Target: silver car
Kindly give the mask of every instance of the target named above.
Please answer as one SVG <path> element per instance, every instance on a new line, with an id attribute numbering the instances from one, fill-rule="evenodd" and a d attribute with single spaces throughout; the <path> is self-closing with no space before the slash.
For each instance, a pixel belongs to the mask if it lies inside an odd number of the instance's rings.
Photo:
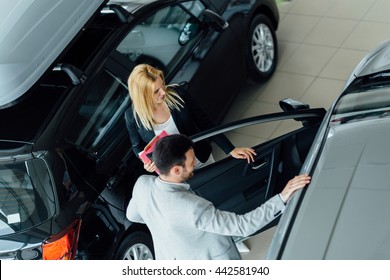
<path id="1" fill-rule="evenodd" d="M 300 172 L 312 175 L 312 180 L 309 186 L 295 195 L 289 203 L 285 213 L 279 223 L 267 255 L 267 259 L 355 259 L 390 259 L 390 91 L 390 41 L 382 44 L 368 54 L 361 62 L 348 80 L 342 93 L 327 113 Z"/>

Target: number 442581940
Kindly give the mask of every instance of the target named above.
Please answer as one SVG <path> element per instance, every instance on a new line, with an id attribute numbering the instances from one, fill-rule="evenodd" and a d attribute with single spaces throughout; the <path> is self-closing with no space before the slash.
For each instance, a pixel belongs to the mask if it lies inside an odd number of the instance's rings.
<path id="1" fill-rule="evenodd" d="M 218 267 L 215 271 L 214 273 L 220 275 L 265 275 L 263 276 L 269 275 L 269 268 L 267 267 L 238 267 L 234 266 L 236 267 Z"/>

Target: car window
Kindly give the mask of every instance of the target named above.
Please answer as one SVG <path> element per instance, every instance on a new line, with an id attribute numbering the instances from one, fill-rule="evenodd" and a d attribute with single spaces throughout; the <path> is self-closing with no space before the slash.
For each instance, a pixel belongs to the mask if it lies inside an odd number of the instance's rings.
<path id="1" fill-rule="evenodd" d="M 127 35 L 117 47 L 117 51 L 123 54 L 129 59 L 137 64 L 144 63 L 150 64 L 164 71 L 167 75 L 186 53 L 196 42 L 195 38 L 199 35 L 201 26 L 198 18 L 206 7 L 199 1 L 190 1 L 175 5 L 167 6 L 157 11 L 135 26 Z"/>
<path id="2" fill-rule="evenodd" d="M 43 160 L 36 159 L 20 163 L 5 164 L 0 166 L 0 236 L 8 234 L 22 231 L 41 223 L 51 217 L 54 213 L 54 198 L 52 188 L 48 189 L 47 186 L 51 186 L 48 173 Z"/>
<path id="3" fill-rule="evenodd" d="M 231 1 L 221 0 L 213 0 L 209 2 L 215 7 L 218 12 L 224 11 L 223 10 L 226 8 L 227 4 Z"/>
<path id="4" fill-rule="evenodd" d="M 254 147 L 258 145 L 277 138 L 277 137 L 281 136 L 298 129 L 302 127 L 302 123 L 297 121 L 288 119 L 288 120 L 273 121 L 260 124 L 251 125 L 246 127 L 234 129 L 224 134 L 232 143 L 235 147 Z M 226 157 L 230 157 L 230 154 L 225 154 L 219 146 L 212 142 L 214 159 L 217 161 L 225 159 Z"/>
<path id="5" fill-rule="evenodd" d="M 87 92 L 82 101 L 78 113 L 72 123 L 71 127 L 67 136 L 67 140 L 79 147 L 98 157 L 102 157 L 106 151 L 110 151 L 109 146 L 112 145 L 119 136 L 114 130 L 119 127 L 125 127 L 123 116 L 125 111 L 130 104 L 128 92 L 126 85 L 106 68 L 97 75 L 85 92 Z"/>
<path id="6" fill-rule="evenodd" d="M 352 92 L 341 96 L 336 105 L 334 113 L 336 115 L 351 113 L 355 113 L 368 112 L 378 110 L 387 110 L 390 106 L 389 87 L 380 87 L 369 90 Z"/>

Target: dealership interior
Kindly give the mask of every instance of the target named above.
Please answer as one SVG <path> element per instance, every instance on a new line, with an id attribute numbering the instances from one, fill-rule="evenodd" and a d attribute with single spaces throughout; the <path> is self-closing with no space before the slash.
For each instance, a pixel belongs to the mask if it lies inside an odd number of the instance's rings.
<path id="1" fill-rule="evenodd" d="M 4 7 L 11 11 L 0 23 L 0 170 L 0 259 L 152 260 L 224 259 L 267 260 L 276 259 L 390 259 L 389 223 L 390 193 L 390 93 L 390 0 L 258 0 L 254 1 L 216 0 L 129 1 L 117 0 L 57 0 L 50 3 L 44 0 L 19 0 Z M 195 144 L 191 151 L 191 142 L 179 137 L 166 138 L 153 150 L 157 141 L 165 134 L 190 134 Z M 185 164 L 181 164 L 179 152 L 186 151 Z M 223 126 L 208 130 L 212 121 Z M 142 176 L 156 171 L 162 177 Z M 171 146 L 178 139 L 188 144 Z M 200 233 L 196 239 L 192 233 L 194 228 Z M 196 162 L 206 163 L 200 169 Z"/>
<path id="2" fill-rule="evenodd" d="M 225 123 L 259 114 L 281 111 L 278 104 L 279 100 L 286 98 L 293 98 L 309 104 L 312 108 L 321 107 L 328 109 L 334 100 L 341 92 L 345 82 L 354 68 L 367 53 L 382 42 L 390 39 L 390 18 L 388 12 L 390 8 L 390 0 L 293 0 L 289 1 L 282 1 L 279 8 L 280 14 L 280 24 L 277 33 L 279 45 L 279 60 L 275 74 L 269 81 L 261 85 L 245 84 L 233 104 L 224 121 Z M 245 241 L 250 252 L 242 252 L 242 259 L 264 259 L 275 228 L 270 229 Z M 281 125 L 271 131 L 267 130 L 259 133 L 258 138 L 264 141 L 284 132 L 287 128 Z M 251 136 L 242 134 L 231 136 L 239 138 L 241 143 Z"/>

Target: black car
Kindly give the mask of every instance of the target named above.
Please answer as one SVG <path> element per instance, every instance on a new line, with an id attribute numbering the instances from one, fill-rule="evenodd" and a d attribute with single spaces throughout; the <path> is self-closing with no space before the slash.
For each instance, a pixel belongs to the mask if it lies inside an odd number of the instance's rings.
<path id="1" fill-rule="evenodd" d="M 125 127 L 124 112 L 131 105 L 127 88 L 127 79 L 134 66 L 140 63 L 149 63 L 164 71 L 168 83 L 189 82 L 189 92 L 217 124 L 221 122 L 243 81 L 248 77 L 255 81 L 264 81 L 274 73 L 277 60 L 277 43 L 275 33 L 279 20 L 277 7 L 274 0 L 243 1 L 207 0 L 131 1 L 78 0 L 55 3 L 20 1 L 9 5 L 10 14 L 0 27 L 0 125 L 0 259 L 153 259 L 153 244 L 148 230 L 144 225 L 134 224 L 127 220 L 124 213 L 135 181 L 144 171 L 142 164 L 132 151 L 129 136 Z"/>

